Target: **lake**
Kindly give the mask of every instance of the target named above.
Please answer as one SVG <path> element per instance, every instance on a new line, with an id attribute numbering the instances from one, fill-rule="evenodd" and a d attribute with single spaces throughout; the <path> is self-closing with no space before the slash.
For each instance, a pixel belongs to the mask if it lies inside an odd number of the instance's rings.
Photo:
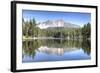
<path id="1" fill-rule="evenodd" d="M 85 40 L 81 39 L 79 40 L 75 39 L 71 40 L 61 39 L 42 39 L 44 40 L 40 39 L 34 39 L 36 40 L 32 39 L 34 40 L 25 40 L 21 43 L 23 43 L 22 54 L 22 63 L 27 63 L 38 62 L 42 62 L 57 61 L 62 61 L 77 60 L 90 60 L 91 58 L 91 44 L 90 40 Z"/>

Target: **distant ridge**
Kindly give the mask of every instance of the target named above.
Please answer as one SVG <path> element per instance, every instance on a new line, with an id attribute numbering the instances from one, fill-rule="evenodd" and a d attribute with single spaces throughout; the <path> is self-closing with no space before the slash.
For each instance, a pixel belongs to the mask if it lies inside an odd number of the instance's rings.
<path id="1" fill-rule="evenodd" d="M 36 26 L 42 29 L 53 28 L 59 27 L 70 28 L 80 28 L 80 26 L 78 26 L 78 25 L 67 22 L 63 21 L 65 20 L 60 19 L 58 20 L 53 20 L 55 21 L 49 20 L 48 20 L 44 22 L 41 22 Z"/>

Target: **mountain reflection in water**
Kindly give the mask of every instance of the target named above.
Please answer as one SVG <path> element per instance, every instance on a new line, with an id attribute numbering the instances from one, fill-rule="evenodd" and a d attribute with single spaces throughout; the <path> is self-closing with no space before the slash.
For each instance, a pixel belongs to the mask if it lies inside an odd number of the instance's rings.
<path id="1" fill-rule="evenodd" d="M 60 39 L 62 40 L 59 40 L 55 39 L 57 40 L 51 39 L 47 39 L 43 40 L 27 40 L 23 41 L 22 57 L 22 61 L 23 63 L 32 62 L 41 62 L 52 61 L 56 61 L 71 60 L 87 60 L 91 58 L 90 56 L 91 52 L 91 45 L 89 40 L 64 40 Z"/>

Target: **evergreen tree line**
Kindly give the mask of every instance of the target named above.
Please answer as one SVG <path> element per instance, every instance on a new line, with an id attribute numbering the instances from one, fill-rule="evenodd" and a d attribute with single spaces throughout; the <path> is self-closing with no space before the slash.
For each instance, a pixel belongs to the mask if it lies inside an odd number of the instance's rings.
<path id="1" fill-rule="evenodd" d="M 35 20 L 34 17 L 32 20 L 28 21 L 24 21 L 24 18 L 22 23 L 24 24 L 22 25 L 23 27 L 22 26 L 23 36 L 27 38 L 29 37 L 33 38 L 31 37 L 46 37 L 61 38 L 90 38 L 91 36 L 91 27 L 90 23 L 85 24 L 82 28 L 58 28 L 60 27 L 53 29 L 41 29 L 35 25 L 38 25 Z"/>

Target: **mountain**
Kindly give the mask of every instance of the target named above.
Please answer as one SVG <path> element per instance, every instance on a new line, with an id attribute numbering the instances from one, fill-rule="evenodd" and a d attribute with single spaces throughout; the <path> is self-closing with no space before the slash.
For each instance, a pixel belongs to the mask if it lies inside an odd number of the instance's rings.
<path id="1" fill-rule="evenodd" d="M 58 27 L 62 28 L 60 27 L 69 28 L 80 28 L 80 26 L 70 23 L 63 21 L 65 20 L 60 19 L 59 20 L 55 20 L 55 21 L 48 20 L 44 22 L 38 24 L 37 27 L 42 28 L 40 29 L 53 28 L 57 28 L 55 27 L 59 28 Z"/>

